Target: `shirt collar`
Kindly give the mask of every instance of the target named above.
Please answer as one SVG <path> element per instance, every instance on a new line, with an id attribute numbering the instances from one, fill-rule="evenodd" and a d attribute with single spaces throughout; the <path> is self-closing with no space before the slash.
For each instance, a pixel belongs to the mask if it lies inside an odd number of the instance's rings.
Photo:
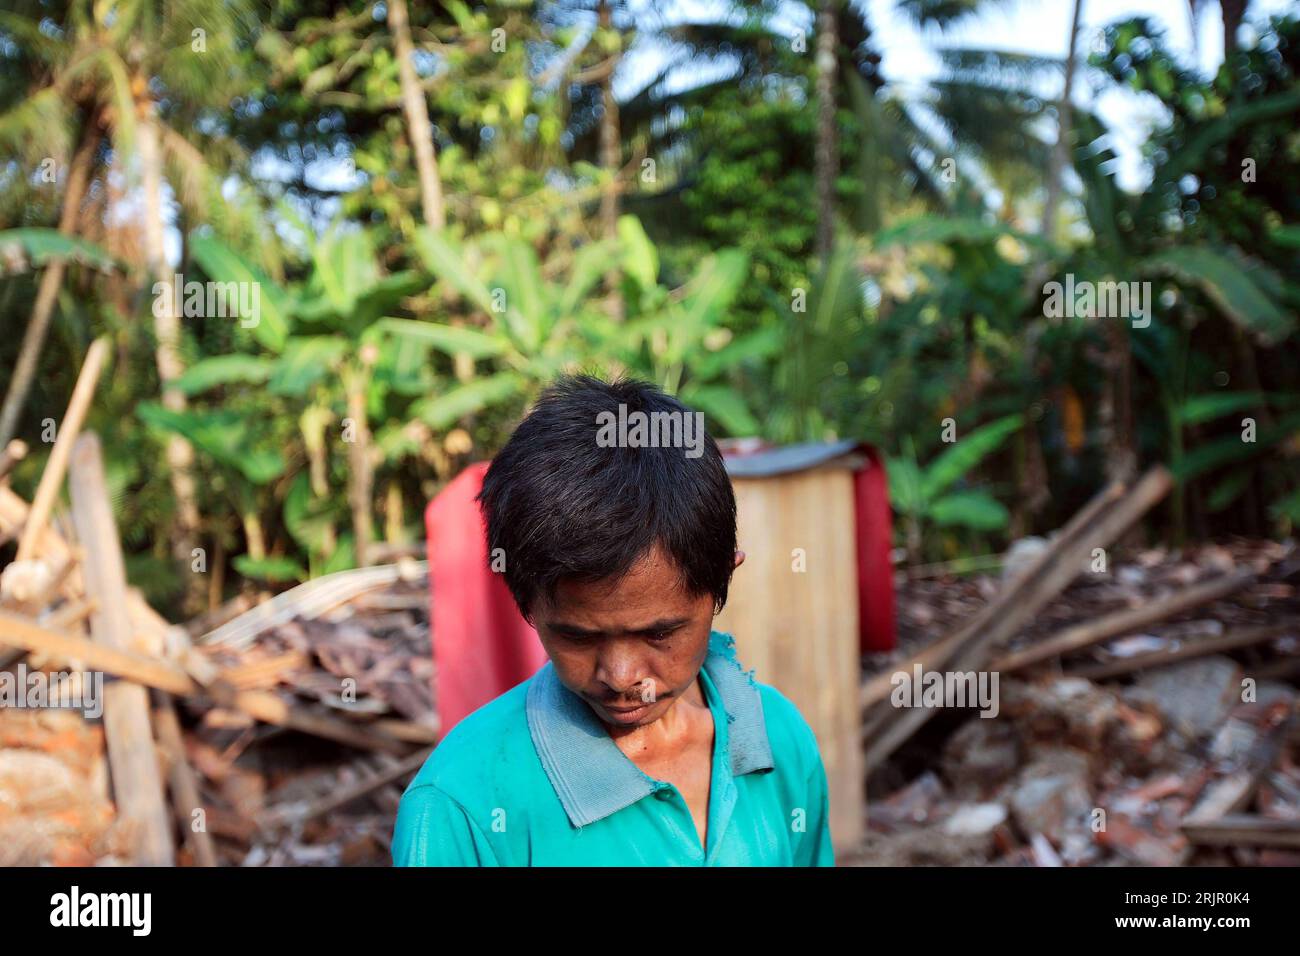
<path id="1" fill-rule="evenodd" d="M 533 743 L 547 775 L 573 826 L 582 827 L 612 814 L 649 795 L 663 784 L 645 774 L 619 749 L 589 705 L 562 685 L 549 660 L 531 681 L 526 700 L 526 714 Z M 702 668 L 707 690 L 710 683 L 727 717 L 728 727 L 720 738 L 728 748 L 733 776 L 774 768 L 758 688 L 751 673 L 744 672 L 736 658 L 732 636 L 713 631 L 710 636 L 709 653 Z"/>

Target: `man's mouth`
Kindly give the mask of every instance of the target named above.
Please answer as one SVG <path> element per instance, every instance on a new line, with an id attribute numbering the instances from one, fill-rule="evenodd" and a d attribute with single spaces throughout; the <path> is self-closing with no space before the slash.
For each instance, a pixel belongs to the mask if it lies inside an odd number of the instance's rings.
<path id="1" fill-rule="evenodd" d="M 600 703 L 599 706 L 613 723 L 634 723 L 647 715 L 655 702 L 640 702 L 629 705 L 615 705 L 611 703 Z"/>

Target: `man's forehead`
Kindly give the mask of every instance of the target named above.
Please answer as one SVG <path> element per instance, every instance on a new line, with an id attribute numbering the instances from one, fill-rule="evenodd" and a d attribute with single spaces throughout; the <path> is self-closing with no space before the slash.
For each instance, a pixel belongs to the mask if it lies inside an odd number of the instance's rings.
<path id="1" fill-rule="evenodd" d="M 683 624 L 699 617 L 704 606 L 713 607 L 709 595 L 695 596 L 688 591 L 680 575 L 670 570 L 668 574 L 638 575 L 629 574 L 616 581 L 561 581 L 550 599 L 540 598 L 533 618 L 538 624 L 573 634 L 648 633 Z"/>

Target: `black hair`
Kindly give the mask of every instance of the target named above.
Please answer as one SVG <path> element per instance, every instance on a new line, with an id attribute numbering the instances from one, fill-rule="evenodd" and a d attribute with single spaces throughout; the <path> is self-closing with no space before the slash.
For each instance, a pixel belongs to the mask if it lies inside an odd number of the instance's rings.
<path id="1" fill-rule="evenodd" d="M 736 509 L 733 491 L 716 443 L 701 426 L 690 456 L 683 447 L 623 447 L 599 438 L 602 423 L 619 416 L 621 404 L 627 413 L 678 413 L 669 418 L 650 418 L 661 423 L 696 414 L 675 398 L 644 382 L 622 379 L 608 383 L 586 375 L 562 376 L 548 386 L 488 469 L 478 498 L 486 520 L 489 555 L 504 555 L 504 578 L 525 619 L 539 596 L 552 599 L 559 581 L 619 579 L 657 543 L 680 571 L 683 586 L 693 595 L 711 594 L 717 611 L 725 604 L 736 548 Z"/>

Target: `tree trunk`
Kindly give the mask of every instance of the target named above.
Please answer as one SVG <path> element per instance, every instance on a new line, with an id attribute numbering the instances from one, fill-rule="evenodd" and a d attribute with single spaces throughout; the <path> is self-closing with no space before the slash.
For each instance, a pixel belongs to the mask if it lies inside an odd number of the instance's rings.
<path id="1" fill-rule="evenodd" d="M 1223 48 L 1225 61 L 1237 50 L 1237 31 L 1244 17 L 1248 4 L 1248 0 L 1221 0 L 1220 5 L 1223 23 Z"/>
<path id="2" fill-rule="evenodd" d="M 817 20 L 817 49 L 815 62 L 817 113 L 817 128 L 815 148 L 815 173 L 818 209 L 818 221 L 816 239 L 816 252 L 824 269 L 828 262 L 834 244 L 835 228 L 835 182 L 838 172 L 838 161 L 835 119 L 836 110 L 835 91 L 838 40 L 837 31 L 838 0 L 822 0 Z"/>
<path id="3" fill-rule="evenodd" d="M 372 506 L 373 468 L 370 456 L 370 437 L 366 407 L 366 392 L 371 370 L 363 355 L 361 370 L 353 370 L 345 375 L 348 414 L 352 433 L 348 443 L 348 495 L 353 521 L 355 559 L 358 567 L 367 567 L 373 532 Z"/>
<path id="4" fill-rule="evenodd" d="M 55 303 L 65 272 L 65 260 L 53 259 L 46 267 L 42 275 L 33 308 L 0 417 L 0 448 L 7 446 L 17 429 L 18 421 L 36 372 L 46 336 L 53 316 Z M 58 228 L 62 234 L 70 236 L 76 232 L 77 217 L 89 180 L 93 158 L 100 141 L 100 134 L 91 122 L 86 127 L 81 144 L 74 157 L 69 171 Z"/>
<path id="5" fill-rule="evenodd" d="M 424 223 L 437 231 L 445 226 L 445 208 L 425 96 L 413 63 L 414 48 L 411 38 L 406 0 L 388 0 L 388 25 L 393 34 L 398 62 L 401 93 L 408 134 L 414 154 L 419 178 Z"/>
<path id="6" fill-rule="evenodd" d="M 1083 0 L 1074 0 L 1065 69 L 1063 96 L 1058 106 L 1058 136 L 1050 157 L 1046 180 L 1046 194 L 1039 234 L 1050 240 L 1054 231 L 1060 194 L 1063 170 L 1069 161 L 1069 141 L 1072 124 L 1072 93 L 1076 62 L 1077 39 Z"/>
<path id="7" fill-rule="evenodd" d="M 1105 337 L 1108 345 L 1107 368 L 1108 381 L 1106 387 L 1112 394 L 1109 404 L 1112 412 L 1110 423 L 1110 439 L 1107 443 L 1105 457 L 1106 476 L 1110 481 L 1126 480 L 1136 471 L 1137 457 L 1131 389 L 1132 367 L 1130 333 L 1124 317 L 1112 316 L 1103 320 L 1106 324 Z"/>
<path id="8" fill-rule="evenodd" d="M 601 196 L 599 215 L 600 233 L 607 240 L 616 241 L 618 236 L 617 224 L 620 210 L 618 179 L 622 161 L 621 136 L 619 109 L 613 90 L 613 81 L 619 54 L 615 53 L 601 68 L 600 86 L 602 103 L 599 129 L 599 150 L 601 167 L 608 175 L 608 182 Z M 612 268 L 606 273 L 605 282 L 609 294 L 608 307 L 616 321 L 622 321 L 625 311 L 620 289 L 621 274 L 618 268 Z M 601 0 L 598 10 L 598 35 L 602 36 L 613 27 L 610 0 Z"/>
<path id="9" fill-rule="evenodd" d="M 617 221 L 619 210 L 617 178 L 621 164 L 621 149 L 618 105 L 613 92 L 614 67 L 611 63 L 601 80 L 602 109 L 599 132 L 601 166 L 610 176 L 609 183 L 601 198 L 600 217 L 602 234 L 607 239 L 615 239 L 617 235 Z M 601 32 L 608 31 L 612 25 L 612 13 L 609 0 L 601 0 L 598 15 L 598 27 Z"/>
<path id="10" fill-rule="evenodd" d="M 173 280 L 165 255 L 162 203 L 163 174 L 155 105 L 149 98 L 139 103 L 138 153 L 143 181 L 146 252 L 149 276 L 170 288 Z M 177 508 L 176 525 L 172 538 L 174 557 L 188 570 L 199 531 L 200 519 L 192 471 L 194 455 L 189 441 L 173 433 L 167 440 L 166 457 Z M 155 308 L 155 353 L 164 407 L 173 412 L 184 412 L 187 404 L 184 394 L 171 384 L 185 371 L 179 351 L 180 319 L 173 312 L 171 296 L 163 295 L 161 308 Z M 190 610 L 197 610 L 203 600 L 203 582 L 190 572 L 186 592 Z"/>

